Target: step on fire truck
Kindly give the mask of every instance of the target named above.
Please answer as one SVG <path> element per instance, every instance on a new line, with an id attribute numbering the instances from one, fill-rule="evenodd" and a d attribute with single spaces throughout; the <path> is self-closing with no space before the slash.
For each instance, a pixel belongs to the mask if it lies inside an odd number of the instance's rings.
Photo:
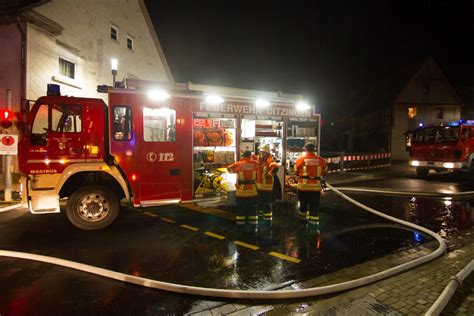
<path id="1" fill-rule="evenodd" d="M 209 164 L 213 167 L 225 167 L 239 158 L 241 125 L 244 115 L 286 118 L 291 117 L 307 121 L 319 115 L 314 113 L 314 107 L 298 108 L 296 95 L 266 92 L 265 97 L 268 101 L 265 107 L 257 107 L 256 97 L 238 93 L 239 89 L 229 89 L 235 93 L 217 96 L 190 89 L 190 84 L 176 84 L 166 92 L 162 90 L 149 91 L 143 87 L 112 88 L 102 87 L 108 94 L 108 106 L 100 99 L 61 96 L 57 87 L 57 91 L 48 88 L 48 95 L 40 98 L 31 105 L 26 103 L 22 107 L 20 124 L 23 136 L 19 144 L 19 164 L 22 175 L 23 199 L 33 214 L 56 213 L 60 211 L 60 199 L 67 199 L 66 214 L 71 223 L 82 229 L 100 229 L 112 223 L 118 215 L 122 198 L 135 207 L 142 207 L 190 201 L 209 196 L 197 196 L 196 192 L 202 192 L 207 190 L 197 190 L 195 172 L 204 164 Z M 225 188 L 235 189 L 236 176 L 220 172 Z"/>
<path id="2" fill-rule="evenodd" d="M 431 169 L 437 172 L 450 171 L 465 171 L 474 172 L 474 120 L 469 120 L 465 122 L 461 120 L 450 123 L 424 127 L 421 122 L 417 129 L 408 136 L 407 148 L 410 154 L 410 165 L 416 167 L 416 171 L 419 177 L 424 178 L 428 176 Z"/>

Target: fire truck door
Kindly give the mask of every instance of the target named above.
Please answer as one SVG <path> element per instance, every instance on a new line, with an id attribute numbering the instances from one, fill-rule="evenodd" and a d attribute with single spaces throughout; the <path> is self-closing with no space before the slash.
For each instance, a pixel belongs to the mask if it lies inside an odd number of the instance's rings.
<path id="1" fill-rule="evenodd" d="M 181 175 L 181 168 L 179 151 L 180 143 L 176 136 L 176 110 L 171 108 L 143 108 L 143 140 L 140 144 L 140 173 L 139 177 L 140 189 L 140 199 L 144 204 L 162 201 L 180 199 L 181 195 L 181 189 L 180 185 Z"/>
<path id="2" fill-rule="evenodd" d="M 82 124 L 82 106 L 76 105 L 42 104 L 38 108 L 35 114 L 31 135 L 28 156 L 28 169 L 33 173 L 59 173 L 63 171 L 68 164 L 76 162 L 85 162 L 85 156 L 84 135 Z"/>

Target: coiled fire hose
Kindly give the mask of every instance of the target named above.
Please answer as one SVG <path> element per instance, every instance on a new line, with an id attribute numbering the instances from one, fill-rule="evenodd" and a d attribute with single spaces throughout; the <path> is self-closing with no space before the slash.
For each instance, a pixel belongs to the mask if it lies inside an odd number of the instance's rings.
<path id="1" fill-rule="evenodd" d="M 375 210 L 354 200 L 330 185 L 326 183 L 327 188 L 331 190 L 341 197 L 353 204 L 371 213 L 397 223 L 417 230 L 431 236 L 439 243 L 439 247 L 433 252 L 424 256 L 377 273 L 353 280 L 335 284 L 305 289 L 270 291 L 221 289 L 190 286 L 181 284 L 177 284 L 150 279 L 122 273 L 85 264 L 48 256 L 4 250 L 0 250 L 0 256 L 32 260 L 56 265 L 81 271 L 132 284 L 171 292 L 201 296 L 238 299 L 286 299 L 308 297 L 338 292 L 348 290 L 378 281 L 415 267 L 441 256 L 445 251 L 446 247 L 445 242 L 439 235 L 423 227 L 396 218 Z"/>

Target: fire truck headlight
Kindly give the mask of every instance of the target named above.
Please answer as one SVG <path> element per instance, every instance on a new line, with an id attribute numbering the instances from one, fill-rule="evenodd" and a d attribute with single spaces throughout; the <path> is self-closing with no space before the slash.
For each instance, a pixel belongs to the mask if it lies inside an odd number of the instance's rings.
<path id="1" fill-rule="evenodd" d="M 449 169 L 455 168 L 454 167 L 454 163 L 449 163 L 450 162 L 446 163 L 443 163 L 443 167 Z"/>
<path id="2" fill-rule="evenodd" d="M 148 97 L 150 100 L 157 101 L 162 101 L 166 100 L 170 98 L 170 96 L 166 91 L 162 90 L 150 90 L 148 93 Z"/>
<path id="3" fill-rule="evenodd" d="M 419 161 L 413 160 L 412 162 L 411 160 L 411 165 L 416 167 L 420 165 Z"/>

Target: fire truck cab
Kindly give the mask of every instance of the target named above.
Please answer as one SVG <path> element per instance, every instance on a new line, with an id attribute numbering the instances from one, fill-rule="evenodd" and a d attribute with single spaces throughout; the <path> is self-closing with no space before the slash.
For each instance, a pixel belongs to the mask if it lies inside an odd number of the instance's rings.
<path id="1" fill-rule="evenodd" d="M 114 221 L 118 214 L 121 200 L 126 198 L 135 208 L 209 198 L 209 192 L 203 183 L 231 191 L 236 177 L 225 172 L 225 167 L 238 159 L 240 150 L 250 146 L 244 132 L 245 115 L 251 115 L 253 120 L 259 114 L 264 115 L 267 120 L 276 115 L 287 123 L 289 115 L 296 118 L 300 127 L 310 123 L 319 133 L 319 114 L 315 114 L 312 107 L 301 109 L 295 107 L 297 99 L 269 95 L 272 106 L 260 109 L 254 103 L 256 98 L 229 95 L 215 104 L 210 104 L 203 93 L 174 87 L 171 92 L 159 91 L 147 91 L 138 88 L 116 89 L 108 88 L 108 106 L 100 99 L 71 97 L 56 95 L 41 97 L 31 106 L 22 106 L 22 139 L 19 144 L 19 164 L 22 175 L 23 199 L 33 214 L 56 213 L 60 211 L 60 200 L 67 200 L 66 211 L 68 219 L 77 227 L 90 230 L 106 227 Z M 276 155 L 286 149 L 285 134 L 281 134 L 283 126 L 270 124 L 268 128 L 281 128 L 271 134 Z M 211 177 L 209 172 L 198 174 L 204 165 L 221 170 Z M 200 176 L 209 177 L 209 181 L 200 180 Z M 256 123 L 252 120 L 254 136 Z"/>
<path id="2" fill-rule="evenodd" d="M 425 127 L 421 126 L 414 131 L 411 136 L 407 145 L 410 155 L 410 165 L 416 167 L 417 175 L 423 178 L 427 176 L 432 169 L 438 172 L 454 170 L 474 172 L 474 121 L 470 120 L 466 122 L 459 121 Z"/>

